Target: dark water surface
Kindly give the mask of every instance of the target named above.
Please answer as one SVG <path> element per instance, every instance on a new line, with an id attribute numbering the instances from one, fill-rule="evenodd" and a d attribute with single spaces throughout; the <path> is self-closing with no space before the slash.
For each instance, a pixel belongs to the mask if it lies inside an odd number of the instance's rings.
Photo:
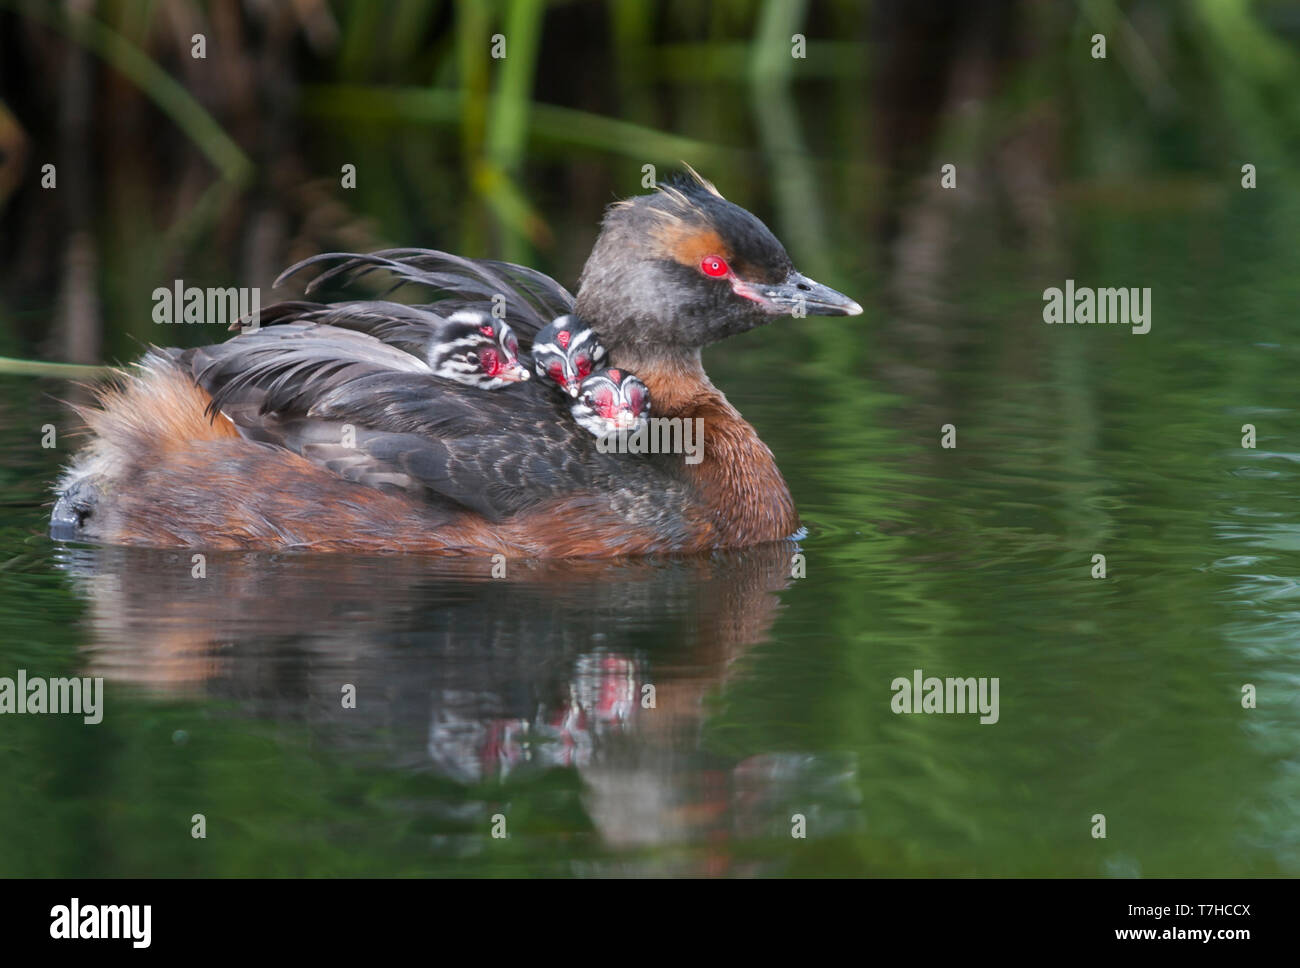
<path id="1" fill-rule="evenodd" d="M 73 425 L 52 397 L 77 393 L 68 383 L 7 377 L 0 386 L 0 446 L 5 454 L 0 524 L 0 674 L 104 676 L 107 710 L 97 727 L 68 716 L 5 716 L 0 723 L 0 874 L 1058 874 L 1116 876 L 1300 873 L 1300 465 L 1294 387 L 1300 345 L 1288 238 L 1300 222 L 1278 199 L 1247 204 L 1228 188 L 1211 203 L 1152 212 L 1082 200 L 1069 210 L 1076 238 L 1058 251 L 1015 260 L 964 229 L 950 270 L 902 287 L 868 273 L 827 278 L 867 307 L 860 320 L 788 320 L 709 351 L 710 373 L 770 443 L 804 514 L 806 577 L 792 579 L 790 546 L 680 561 L 511 565 L 507 580 L 490 579 L 490 562 L 215 553 L 195 580 L 188 553 L 60 547 L 43 537 L 45 488 L 76 439 L 41 449 L 42 424 Z M 1153 331 L 1043 325 L 1041 292 L 1073 276 L 1082 284 L 1151 286 Z M 927 675 L 999 678 L 1000 719 L 892 713 L 890 682 L 920 669 Z M 957 449 L 939 447 L 942 424 L 957 425 Z M 206 816 L 207 839 L 190 838 L 191 815 Z M 1257 426 L 1258 448 L 1242 449 L 1244 423 Z M 1242 709 L 1242 685 L 1256 687 L 1259 708 Z M 1106 555 L 1108 577 L 1092 579 L 1092 555 Z M 344 685 L 356 686 L 356 709 L 340 708 Z M 1094 814 L 1106 815 L 1107 838 L 1091 837 Z M 791 837 L 793 816 L 805 817 L 806 838 Z"/>

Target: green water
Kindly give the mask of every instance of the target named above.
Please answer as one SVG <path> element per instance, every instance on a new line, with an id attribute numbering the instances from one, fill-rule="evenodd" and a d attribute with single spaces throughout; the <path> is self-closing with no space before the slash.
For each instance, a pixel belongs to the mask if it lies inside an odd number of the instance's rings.
<path id="1" fill-rule="evenodd" d="M 7 716 L 0 720 L 0 874 L 504 874 L 1239 875 L 1300 873 L 1300 662 L 1300 511 L 1294 382 L 1300 348 L 1291 257 L 1295 207 L 1232 189 L 1230 176 L 1212 204 L 1156 212 L 1080 201 L 1060 211 L 1072 229 L 1058 251 L 1020 257 L 980 239 L 986 228 L 954 219 L 950 270 L 909 287 L 849 267 L 828 279 L 867 307 L 859 320 L 788 320 L 709 351 L 709 372 L 771 444 L 809 528 L 800 548 L 807 576 L 791 579 L 791 548 L 650 564 L 514 565 L 506 581 L 490 580 L 488 562 L 213 554 L 197 580 L 187 554 L 55 546 L 43 536 L 47 484 L 76 439 L 41 449 L 42 424 L 72 425 L 53 398 L 77 392 L 66 383 L 7 377 L 0 389 L 4 508 L 0 536 L 0 674 L 105 676 L 104 722 L 88 727 L 75 717 Z M 1042 289 L 1065 281 L 1152 288 L 1152 331 L 1042 323 Z M 890 682 L 920 668 L 928 675 L 999 678 L 1000 717 L 894 714 Z M 957 447 L 940 447 L 941 425 L 955 424 Z M 1256 425 L 1257 448 L 1242 448 L 1242 424 Z M 205 815 L 207 838 L 191 837 L 192 815 Z M 1258 708 L 1242 708 L 1242 685 L 1255 686 Z M 1105 554 L 1107 577 L 1092 578 L 1094 554 Z M 343 709 L 343 686 L 356 687 L 356 709 Z M 1106 816 L 1106 838 L 1092 837 L 1095 813 Z"/>

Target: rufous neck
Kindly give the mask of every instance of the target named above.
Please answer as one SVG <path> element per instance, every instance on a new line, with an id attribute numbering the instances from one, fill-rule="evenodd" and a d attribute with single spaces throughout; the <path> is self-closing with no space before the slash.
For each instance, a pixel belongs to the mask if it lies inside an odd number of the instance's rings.
<path id="1" fill-rule="evenodd" d="M 699 463 L 681 462 L 686 476 L 693 481 L 712 511 L 721 543 L 739 545 L 786 538 L 798 530 L 799 522 L 789 490 L 770 451 L 751 426 L 708 379 L 697 351 L 686 354 L 648 356 L 624 350 L 611 352 L 611 363 L 637 375 L 650 389 L 653 417 L 699 419 L 702 425 L 703 453 Z"/>

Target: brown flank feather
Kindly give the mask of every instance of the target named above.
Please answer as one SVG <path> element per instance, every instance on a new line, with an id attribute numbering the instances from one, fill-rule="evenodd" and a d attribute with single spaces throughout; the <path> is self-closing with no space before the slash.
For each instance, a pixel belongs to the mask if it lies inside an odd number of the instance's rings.
<path id="1" fill-rule="evenodd" d="M 573 495 L 493 524 L 469 512 L 443 513 L 404 493 L 392 493 L 345 480 L 291 452 L 243 439 L 224 416 L 206 417 L 211 398 L 166 356 L 152 352 L 116 385 L 100 392 L 98 408 L 77 408 L 95 437 L 59 482 L 60 493 L 86 477 L 107 493 L 98 510 L 96 539 L 113 543 L 157 547 L 202 547 L 216 550 L 297 549 L 324 552 L 416 552 L 445 555 L 484 554 L 547 558 L 600 557 L 701 550 L 717 545 L 714 523 L 701 515 L 689 546 L 671 548 L 651 529 L 632 529 L 610 509 L 601 495 Z"/>

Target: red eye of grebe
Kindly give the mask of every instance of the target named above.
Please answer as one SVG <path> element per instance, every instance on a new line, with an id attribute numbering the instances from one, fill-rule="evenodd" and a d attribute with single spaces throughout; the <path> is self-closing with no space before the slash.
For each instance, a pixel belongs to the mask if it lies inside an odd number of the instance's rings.
<path id="1" fill-rule="evenodd" d="M 579 357 L 576 362 L 576 371 L 579 379 L 585 379 L 592 371 L 592 362 L 586 357 Z"/>
<path id="2" fill-rule="evenodd" d="M 562 365 L 557 362 L 551 364 L 547 370 L 550 379 L 562 387 L 568 386 L 565 378 Z"/>
<path id="3" fill-rule="evenodd" d="M 483 371 L 489 376 L 495 376 L 501 368 L 499 355 L 494 349 L 484 349 L 480 354 L 480 365 Z"/>
<path id="4" fill-rule="evenodd" d="M 627 394 L 629 407 L 634 414 L 641 414 L 645 408 L 645 402 L 644 395 L 638 387 L 632 387 Z"/>
<path id="5" fill-rule="evenodd" d="M 706 256 L 701 262 L 700 266 L 701 270 L 705 275 L 716 278 L 722 277 L 729 274 L 729 268 L 724 260 L 717 256 Z"/>
<path id="6" fill-rule="evenodd" d="M 484 335 L 490 337 L 494 336 L 494 329 L 490 326 L 484 326 L 480 328 L 480 332 Z"/>

